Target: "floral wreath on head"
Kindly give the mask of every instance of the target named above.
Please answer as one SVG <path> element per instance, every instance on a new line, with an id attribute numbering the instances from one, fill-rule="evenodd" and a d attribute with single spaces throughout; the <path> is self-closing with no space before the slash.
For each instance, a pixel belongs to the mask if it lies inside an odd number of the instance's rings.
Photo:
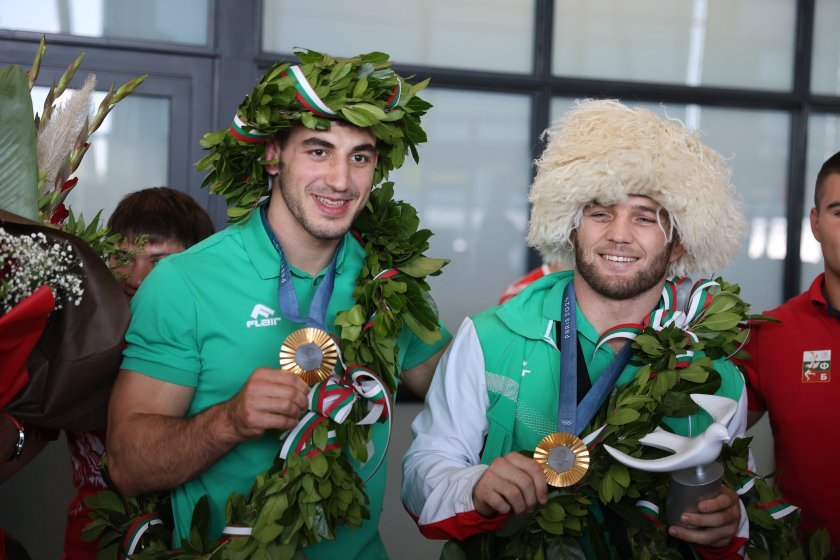
<path id="1" fill-rule="evenodd" d="M 393 183 L 387 182 L 373 189 L 365 207 L 353 224 L 353 232 L 366 252 L 353 294 L 354 305 L 335 316 L 341 354 L 335 375 L 311 388 L 310 409 L 295 429 L 280 436 L 277 458 L 267 471 L 258 475 L 247 494 L 231 494 L 226 505 L 226 525 L 221 539 L 208 539 L 209 504 L 206 497 L 199 500 L 194 511 L 190 535 L 173 551 L 159 512 L 165 512 L 168 496 L 125 498 L 110 489 L 86 500 L 95 520 L 84 530 L 88 539 L 99 539 L 102 554 L 124 558 L 237 558 L 301 559 L 308 545 L 333 538 L 340 526 L 358 527 L 370 515 L 364 481 L 350 462 L 364 464 L 368 479 L 382 466 L 367 455 L 372 425 L 378 422 L 389 423 L 399 370 L 399 337 L 405 325 L 427 345 L 441 340 L 438 318 L 425 277 L 439 274 L 447 260 L 425 257 L 432 231 L 420 228 L 416 210 L 407 203 L 393 200 Z M 428 84 L 409 85 L 391 69 L 387 54 L 374 52 L 347 59 L 302 50 L 299 65 L 281 63 L 272 67 L 240 106 L 230 127 L 205 135 L 201 144 L 210 151 L 196 166 L 209 172 L 202 184 L 227 199 L 229 222 L 244 221 L 269 193 L 265 162 L 265 144 L 275 135 L 298 125 L 326 131 L 337 118 L 374 132 L 380 157 L 373 179 L 377 185 L 391 170 L 401 166 L 408 152 L 418 161 L 417 144 L 427 140 L 419 119 L 432 106 L 415 95 Z"/>

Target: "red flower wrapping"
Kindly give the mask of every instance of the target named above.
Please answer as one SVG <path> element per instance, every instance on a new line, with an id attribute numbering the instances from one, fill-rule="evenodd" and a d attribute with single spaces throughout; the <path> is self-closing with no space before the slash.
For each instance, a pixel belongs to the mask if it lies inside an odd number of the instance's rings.
<path id="1" fill-rule="evenodd" d="M 32 294 L 16 305 L 7 313 L 0 317 L 0 374 L 0 409 L 4 408 L 29 381 L 27 362 L 29 356 L 43 332 L 49 315 L 55 307 L 55 301 L 52 291 L 47 285 L 43 285 Z"/>

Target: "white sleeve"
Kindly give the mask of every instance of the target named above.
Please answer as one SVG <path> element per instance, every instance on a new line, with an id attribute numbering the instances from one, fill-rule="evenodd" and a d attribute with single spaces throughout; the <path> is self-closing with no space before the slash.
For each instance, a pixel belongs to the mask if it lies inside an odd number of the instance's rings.
<path id="1" fill-rule="evenodd" d="M 489 425 L 486 415 L 489 404 L 486 386 L 483 354 L 474 324 L 468 317 L 462 324 L 455 338 L 439 363 L 426 398 L 424 409 L 411 424 L 415 438 L 403 461 L 403 479 L 401 497 L 404 505 L 416 520 L 422 531 L 424 526 L 442 523 L 449 526 L 458 524 L 459 513 L 474 513 L 471 491 L 488 466 L 480 464 L 480 454 Z"/>

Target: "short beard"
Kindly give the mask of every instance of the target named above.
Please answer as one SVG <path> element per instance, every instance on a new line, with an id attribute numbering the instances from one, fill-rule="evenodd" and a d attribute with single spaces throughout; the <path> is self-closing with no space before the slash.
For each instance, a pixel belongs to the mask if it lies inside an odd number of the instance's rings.
<path id="1" fill-rule="evenodd" d="M 669 242 L 665 247 L 655 258 L 648 267 L 642 270 L 632 278 L 618 280 L 600 275 L 592 261 L 586 259 L 583 251 L 576 243 L 575 252 L 576 271 L 596 293 L 613 300 L 622 301 L 632 299 L 646 292 L 654 287 L 666 277 L 672 251 L 673 242 Z M 593 253 L 593 259 L 599 257 Z"/>
<path id="2" fill-rule="evenodd" d="M 357 213 L 344 228 L 337 224 L 335 227 L 323 226 L 318 226 L 314 224 L 308 219 L 304 210 L 304 201 L 308 194 L 304 191 L 299 199 L 290 195 L 285 187 L 286 182 L 284 168 L 281 167 L 280 174 L 277 180 L 279 181 L 279 190 L 286 206 L 291 213 L 306 232 L 314 238 L 324 241 L 328 241 L 340 239 L 350 228 L 360 212 L 364 209 L 363 205 L 359 207 Z"/>

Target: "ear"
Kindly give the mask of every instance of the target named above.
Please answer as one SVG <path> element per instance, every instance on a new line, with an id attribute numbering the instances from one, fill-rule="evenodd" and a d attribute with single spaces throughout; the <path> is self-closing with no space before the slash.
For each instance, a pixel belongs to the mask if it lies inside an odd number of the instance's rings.
<path id="1" fill-rule="evenodd" d="M 684 255 L 686 251 L 679 238 L 675 237 L 672 244 L 671 253 L 669 261 L 671 263 L 673 263 Z"/>
<path id="2" fill-rule="evenodd" d="M 809 216 L 811 229 L 812 233 L 814 237 L 818 242 L 822 243 L 821 235 L 819 231 L 819 216 L 818 212 L 816 208 L 811 208 Z"/>
<path id="3" fill-rule="evenodd" d="M 282 151 L 279 145 L 275 139 L 271 139 L 266 145 L 264 157 L 264 166 L 268 174 L 272 176 L 277 175 L 280 169 Z"/>

